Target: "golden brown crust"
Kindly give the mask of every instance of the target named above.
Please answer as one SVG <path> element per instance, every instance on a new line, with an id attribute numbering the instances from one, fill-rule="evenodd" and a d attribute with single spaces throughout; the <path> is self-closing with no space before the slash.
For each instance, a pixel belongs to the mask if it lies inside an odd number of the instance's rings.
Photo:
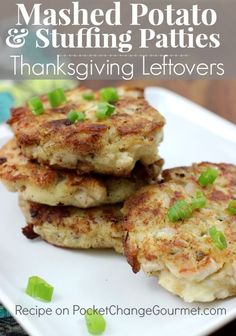
<path id="1" fill-rule="evenodd" d="M 45 113 L 39 116 L 34 116 L 27 106 L 17 108 L 12 110 L 12 115 L 9 122 L 15 134 L 18 144 L 26 156 L 51 165 L 71 169 L 77 169 L 84 172 L 94 171 L 100 173 L 118 175 L 128 175 L 133 168 L 136 161 L 140 160 L 145 164 L 150 164 L 158 160 L 158 156 L 156 152 L 156 145 L 161 141 L 162 135 L 161 131 L 164 125 L 164 118 L 153 108 L 147 103 L 143 97 L 143 92 L 136 89 L 128 89 L 124 87 L 118 88 L 120 98 L 116 105 L 115 113 L 110 117 L 102 121 L 98 121 L 95 116 L 96 105 L 99 101 L 99 93 L 95 92 L 96 99 L 89 102 L 83 99 L 82 95 L 88 89 L 82 88 L 76 88 L 66 92 L 67 103 L 59 108 L 50 108 L 48 103 L 46 97 L 42 97 L 46 107 Z M 81 111 L 86 111 L 86 120 L 72 125 L 67 118 L 67 113 L 73 109 Z M 144 153 L 147 147 L 151 153 Z"/>
<path id="2" fill-rule="evenodd" d="M 164 181 L 160 184 L 145 187 L 138 191 L 135 195 L 125 202 L 123 210 L 124 216 L 124 227 L 126 239 L 124 244 L 125 254 L 135 273 L 142 267 L 146 273 L 159 276 L 161 284 L 168 289 L 183 297 L 188 301 L 195 300 L 208 301 L 236 294 L 236 276 L 234 272 L 236 265 L 236 216 L 231 215 L 227 210 L 230 200 L 236 199 L 236 166 L 229 164 L 216 164 L 205 162 L 198 164 L 194 164 L 190 167 L 182 167 L 165 170 L 163 174 Z M 201 190 L 207 199 L 206 206 L 201 209 L 194 211 L 190 218 L 182 221 L 172 222 L 167 218 L 167 210 L 178 200 L 183 199 L 190 202 L 196 194 L 196 190 Z M 198 182 L 201 172 L 209 168 L 218 169 L 219 174 L 214 184 L 206 187 L 201 187 Z M 224 232 L 228 245 L 226 249 L 220 250 L 215 246 L 209 234 L 209 229 L 215 225 L 217 229 Z M 229 278 L 222 276 L 226 269 L 230 274 Z M 199 293 L 192 293 L 190 288 L 198 288 Z M 204 288 L 204 295 L 200 292 L 200 288 Z M 169 277 L 171 285 L 167 285 Z M 211 283 L 211 291 L 207 286 Z"/>
<path id="3" fill-rule="evenodd" d="M 95 248 L 114 248 L 117 252 L 122 253 L 123 249 L 122 244 L 123 231 L 121 222 L 122 218 L 121 207 L 120 205 L 107 206 L 87 209 L 85 210 L 73 207 L 53 207 L 25 201 L 20 198 L 20 206 L 25 216 L 28 225 L 22 229 L 23 234 L 29 239 L 33 239 L 39 236 L 51 244 L 62 247 L 78 249 Z"/>
<path id="4" fill-rule="evenodd" d="M 79 175 L 72 171 L 56 170 L 49 166 L 29 161 L 26 157 L 22 155 L 14 139 L 11 139 L 0 151 L 0 178 L 11 191 L 19 191 L 24 199 L 31 201 L 54 206 L 58 204 L 75 206 L 85 208 L 106 204 L 120 203 L 130 196 L 142 186 L 149 183 L 152 180 L 156 180 L 163 162 L 159 162 L 154 166 L 144 168 L 141 164 L 137 164 L 131 176 L 125 178 L 109 176 L 85 175 Z"/>

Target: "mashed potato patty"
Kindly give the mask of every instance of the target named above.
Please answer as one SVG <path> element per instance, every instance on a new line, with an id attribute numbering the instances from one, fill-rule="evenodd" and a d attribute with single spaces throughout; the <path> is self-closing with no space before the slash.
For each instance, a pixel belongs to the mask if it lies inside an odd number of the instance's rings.
<path id="1" fill-rule="evenodd" d="M 228 164 L 199 163 L 188 167 L 174 168 L 163 172 L 164 182 L 143 188 L 126 202 L 123 211 L 125 215 L 124 225 L 125 231 L 125 254 L 134 271 L 138 272 L 141 267 L 147 274 L 157 276 L 161 285 L 168 290 L 189 302 L 198 301 L 206 302 L 225 298 L 236 294 L 236 216 L 231 214 L 227 209 L 230 201 L 236 198 L 236 166 Z M 204 193 L 206 200 L 206 205 L 202 208 L 193 212 L 190 218 L 174 222 L 170 221 L 167 215 L 168 210 L 177 200 L 185 200 L 190 203 L 195 196 L 198 189 Z M 200 174 L 210 167 L 218 171 L 218 176 L 213 184 L 205 187 L 200 186 L 198 180 Z M 227 242 L 227 248 L 221 250 L 215 245 L 208 231 L 212 226 L 223 233 Z"/>

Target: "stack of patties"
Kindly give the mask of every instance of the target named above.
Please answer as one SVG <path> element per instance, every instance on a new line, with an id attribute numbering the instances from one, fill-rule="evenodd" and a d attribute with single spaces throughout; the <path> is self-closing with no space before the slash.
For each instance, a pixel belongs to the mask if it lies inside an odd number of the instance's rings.
<path id="1" fill-rule="evenodd" d="M 0 177 L 9 190 L 20 192 L 20 206 L 25 214 L 27 225 L 22 231 L 30 240 L 39 236 L 50 243 L 59 246 L 71 248 L 114 248 L 117 252 L 122 252 L 122 202 L 132 195 L 141 187 L 157 180 L 163 163 L 158 154 L 158 146 L 163 137 L 164 118 L 146 102 L 143 96 L 143 90 L 132 88 L 119 87 L 121 88 L 106 88 L 96 92 L 82 88 L 78 88 L 65 92 L 61 88 L 41 97 L 33 97 L 26 106 L 14 109 L 9 123 L 15 135 L 0 151 Z"/>

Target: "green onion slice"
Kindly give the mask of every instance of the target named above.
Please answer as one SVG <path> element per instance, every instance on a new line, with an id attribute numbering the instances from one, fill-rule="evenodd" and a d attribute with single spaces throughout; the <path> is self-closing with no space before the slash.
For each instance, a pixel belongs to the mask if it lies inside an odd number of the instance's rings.
<path id="1" fill-rule="evenodd" d="M 26 293 L 30 296 L 34 298 L 43 300 L 44 301 L 49 302 L 51 301 L 54 289 L 53 287 L 44 280 L 41 278 L 37 276 L 31 276 L 28 280 L 27 288 L 26 289 Z"/>
<path id="2" fill-rule="evenodd" d="M 182 220 L 190 217 L 192 213 L 192 209 L 190 204 L 183 200 L 178 200 L 180 201 L 175 202 L 173 206 L 169 209 L 167 215 L 170 221 L 175 222 L 179 220 Z"/>
<path id="3" fill-rule="evenodd" d="M 107 87 L 109 88 L 104 88 L 101 90 L 100 91 L 100 95 L 102 100 L 110 103 L 114 103 L 118 101 L 119 99 L 119 97 L 117 89 L 112 87 Z"/>
<path id="4" fill-rule="evenodd" d="M 232 215 L 236 215 L 236 200 L 232 200 L 229 202 L 228 209 L 227 207 L 228 212 Z"/>
<path id="5" fill-rule="evenodd" d="M 60 106 L 62 103 L 66 102 L 66 97 L 64 91 L 65 90 L 58 88 L 60 89 L 56 89 L 48 94 L 48 99 L 50 103 L 51 107 L 55 108 L 56 107 Z"/>
<path id="6" fill-rule="evenodd" d="M 105 331 L 106 327 L 106 322 L 102 315 L 101 315 L 96 311 L 92 310 L 94 309 L 89 308 L 86 313 L 85 315 L 85 319 L 87 327 L 88 330 L 90 334 L 95 335 L 100 335 Z"/>
<path id="7" fill-rule="evenodd" d="M 220 231 L 214 226 L 209 229 L 209 234 L 214 244 L 218 249 L 223 250 L 226 248 L 227 248 L 227 242 L 223 232 Z"/>
<path id="8" fill-rule="evenodd" d="M 203 193 L 199 190 L 197 190 L 196 193 L 196 197 L 192 200 L 191 204 L 192 210 L 199 209 L 203 208 L 206 204 L 206 198 Z"/>
<path id="9" fill-rule="evenodd" d="M 210 184 L 213 184 L 216 179 L 218 175 L 218 171 L 216 169 L 210 168 L 204 171 L 203 171 L 198 180 L 199 184 L 203 187 L 204 187 Z"/>
<path id="10" fill-rule="evenodd" d="M 116 107 L 106 102 L 102 102 L 97 105 L 97 109 L 96 114 L 97 119 L 101 120 L 106 118 L 110 116 L 114 113 Z"/>
<path id="11" fill-rule="evenodd" d="M 85 120 L 85 116 L 84 112 L 72 110 L 72 111 L 69 112 L 67 116 L 68 120 L 69 119 L 71 123 L 75 123 L 79 121 L 83 121 Z"/>
<path id="12" fill-rule="evenodd" d="M 31 98 L 28 101 L 28 105 L 31 110 L 33 114 L 37 116 L 43 114 L 44 110 L 44 107 L 42 102 L 39 97 L 36 96 Z"/>
<path id="13" fill-rule="evenodd" d="M 87 91 L 82 94 L 83 99 L 90 101 L 94 99 L 94 95 L 92 91 Z"/>

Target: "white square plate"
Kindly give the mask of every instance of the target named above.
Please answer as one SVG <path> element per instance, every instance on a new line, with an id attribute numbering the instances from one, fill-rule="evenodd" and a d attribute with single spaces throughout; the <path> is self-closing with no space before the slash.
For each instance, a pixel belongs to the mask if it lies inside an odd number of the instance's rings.
<path id="1" fill-rule="evenodd" d="M 121 307 L 147 308 L 157 305 L 161 308 L 181 308 L 185 307 L 216 308 L 226 308 L 227 315 L 203 316 L 183 315 L 179 312 L 175 316 L 169 315 L 154 315 L 143 317 L 132 315 L 106 316 L 107 328 L 105 335 L 120 336 L 128 336 L 159 335 L 166 336 L 177 334 L 183 336 L 206 335 L 236 317 L 236 298 L 216 302 L 209 304 L 187 304 L 158 286 L 156 279 L 147 277 L 141 272 L 135 275 L 123 257 L 111 251 L 73 251 L 57 248 L 49 245 L 42 241 L 29 241 L 21 234 L 21 228 L 26 224 L 17 204 L 17 195 L 7 192 L 4 187 L 0 184 L 0 211 L 1 215 L 0 234 L 0 301 L 15 315 L 15 304 L 30 308 L 40 307 L 53 309 L 53 315 L 40 317 L 33 316 L 14 316 L 31 336 L 63 336 L 88 335 L 82 315 L 78 314 L 73 315 L 72 310 L 73 305 L 87 308 L 92 306 L 103 307 L 114 305 Z M 160 110 L 167 119 L 167 125 L 165 131 L 165 139 L 161 147 L 161 151 L 166 163 L 166 167 L 189 164 L 199 161 L 231 162 L 235 164 L 236 140 L 236 130 L 235 126 L 187 100 L 166 90 L 158 88 L 147 88 L 146 95 L 149 102 Z M 37 301 L 27 296 L 24 292 L 28 277 L 32 275 L 38 275 L 42 277 L 55 287 L 55 295 L 52 303 L 48 304 Z M 0 136 L 1 146 L 11 135 L 4 124 L 0 129 Z M 69 315 L 56 315 L 60 308 L 69 308 Z"/>

